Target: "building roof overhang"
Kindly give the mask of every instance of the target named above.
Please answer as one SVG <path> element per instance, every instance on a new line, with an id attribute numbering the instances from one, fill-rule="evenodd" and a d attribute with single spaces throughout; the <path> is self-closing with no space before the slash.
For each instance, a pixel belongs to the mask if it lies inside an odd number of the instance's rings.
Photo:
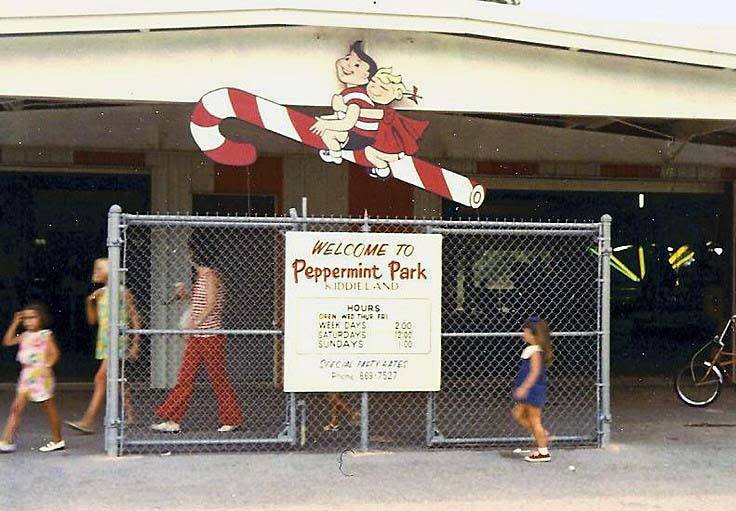
<path id="1" fill-rule="evenodd" d="M 17 35 L 77 33 L 81 32 L 142 31 L 286 25 L 353 28 L 443 33 L 497 39 L 562 48 L 730 69 L 736 69 L 736 27 L 733 19 L 725 19 L 722 25 L 705 26 L 623 21 L 605 21 L 539 13 L 516 6 L 473 0 L 438 1 L 416 0 L 388 3 L 382 1 L 336 0 L 252 0 L 246 3 L 234 0 L 216 0 L 205 3 L 195 0 L 179 0 L 174 8 L 167 0 L 151 0 L 134 4 L 105 0 L 69 0 L 63 3 L 37 2 L 0 7 L 0 35 Z"/>

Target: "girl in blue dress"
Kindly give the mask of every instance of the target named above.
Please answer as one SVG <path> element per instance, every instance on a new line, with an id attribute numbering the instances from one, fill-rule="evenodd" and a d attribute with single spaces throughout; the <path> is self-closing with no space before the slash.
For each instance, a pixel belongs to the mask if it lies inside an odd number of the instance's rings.
<path id="1" fill-rule="evenodd" d="M 513 396 L 516 403 L 512 411 L 513 419 L 533 435 L 537 445 L 537 450 L 524 458 L 529 462 L 548 462 L 552 459 L 548 449 L 548 433 L 542 425 L 542 410 L 546 401 L 547 384 L 546 379 L 546 368 L 550 366 L 554 357 L 551 340 L 550 330 L 547 322 L 537 317 L 531 317 L 524 324 L 522 328 L 522 337 L 527 345 L 522 352 L 519 371 L 513 385 Z"/>

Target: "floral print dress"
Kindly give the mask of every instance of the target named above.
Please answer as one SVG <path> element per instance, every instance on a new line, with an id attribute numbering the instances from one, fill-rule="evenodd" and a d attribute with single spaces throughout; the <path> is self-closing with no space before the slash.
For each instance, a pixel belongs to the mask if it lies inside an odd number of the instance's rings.
<path id="1" fill-rule="evenodd" d="M 104 360 L 108 358 L 109 332 L 108 333 L 109 323 L 109 311 L 108 292 L 107 287 L 104 287 L 97 300 L 97 310 L 98 324 L 95 355 L 97 360 Z M 120 294 L 120 319 L 122 323 L 128 324 L 128 309 L 125 303 L 124 287 Z M 119 338 L 119 357 L 124 358 L 127 346 L 126 337 L 121 335 Z"/>
<path id="2" fill-rule="evenodd" d="M 53 372 L 47 365 L 47 357 L 49 341 L 52 332 L 48 330 L 42 330 L 37 332 L 31 332 L 27 331 L 22 334 L 18 352 L 17 359 L 23 366 L 21 371 L 17 389 L 18 394 L 25 395 L 31 402 L 43 402 L 53 397 L 55 384 Z"/>

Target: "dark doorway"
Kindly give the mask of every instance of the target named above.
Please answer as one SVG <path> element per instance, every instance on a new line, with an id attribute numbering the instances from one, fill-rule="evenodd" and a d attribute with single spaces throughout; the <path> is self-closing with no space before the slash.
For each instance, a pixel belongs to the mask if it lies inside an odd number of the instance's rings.
<path id="1" fill-rule="evenodd" d="M 472 218 L 547 221 L 599 221 L 603 213 L 613 216 L 612 243 L 616 260 L 611 269 L 612 371 L 616 374 L 669 374 L 686 360 L 697 344 L 704 344 L 727 318 L 730 312 L 732 206 L 729 194 L 620 193 L 616 192 L 560 192 L 488 190 L 485 204 L 478 212 L 447 201 L 444 205 L 444 218 Z"/>
<path id="2" fill-rule="evenodd" d="M 46 303 L 53 318 L 53 327 L 63 354 L 55 372 L 60 380 L 89 380 L 98 363 L 94 360 L 94 330 L 87 325 L 84 315 L 84 298 L 92 290 L 91 273 L 93 259 L 107 255 L 106 239 L 107 213 L 111 204 L 119 204 L 126 212 L 145 212 L 149 210 L 150 181 L 148 176 L 130 175 L 2 173 L 0 177 L 0 231 L 3 242 L 0 246 L 0 326 L 7 327 L 14 311 L 31 299 Z M 13 378 L 17 372 L 12 360 L 15 350 L 4 350 L 0 358 L 0 379 L 7 380 Z"/>

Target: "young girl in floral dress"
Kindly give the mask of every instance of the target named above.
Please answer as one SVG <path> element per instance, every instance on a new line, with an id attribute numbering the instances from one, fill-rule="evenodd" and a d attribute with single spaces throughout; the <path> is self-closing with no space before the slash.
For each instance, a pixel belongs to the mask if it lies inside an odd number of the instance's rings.
<path id="1" fill-rule="evenodd" d="M 47 315 L 44 307 L 38 304 L 32 304 L 14 315 L 13 321 L 3 337 L 2 343 L 4 347 L 19 346 L 17 360 L 21 363 L 22 367 L 17 386 L 17 391 L 0 444 L 0 453 L 8 453 L 16 450 L 14 439 L 23 412 L 28 402 L 39 402 L 48 417 L 51 428 L 51 441 L 38 449 L 42 452 L 48 452 L 65 449 L 65 443 L 61 436 L 60 421 L 54 398 L 54 388 L 55 380 L 52 368 L 59 359 L 60 354 L 52 331 L 45 328 L 47 321 Z M 21 334 L 16 333 L 22 323 L 24 330 Z"/>

